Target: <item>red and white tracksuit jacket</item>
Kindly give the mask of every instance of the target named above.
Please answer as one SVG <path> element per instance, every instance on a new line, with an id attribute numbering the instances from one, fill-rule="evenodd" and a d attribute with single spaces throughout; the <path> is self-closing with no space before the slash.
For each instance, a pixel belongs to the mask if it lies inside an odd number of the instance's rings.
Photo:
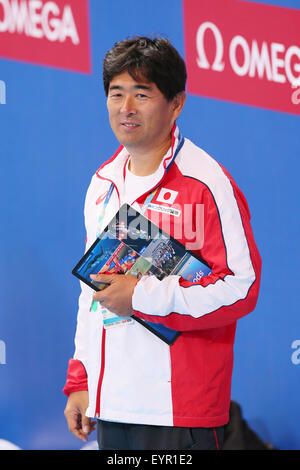
<path id="1" fill-rule="evenodd" d="M 187 139 L 175 159 L 171 160 L 178 144 L 178 127 L 174 124 L 172 146 L 162 161 L 157 180 L 164 193 L 157 192 L 152 200 L 153 205 L 181 208 L 181 216 L 175 216 L 148 209 L 144 215 L 174 236 L 182 231 L 180 242 L 186 245 L 188 241 L 184 228 L 184 207 L 195 214 L 197 205 L 203 208 L 202 245 L 193 251 L 204 259 L 211 267 L 213 273 L 193 283 L 172 275 L 160 280 L 153 276 L 143 277 L 136 285 L 132 301 L 135 315 L 145 320 L 161 323 L 182 333 L 173 345 L 169 346 L 135 321 L 127 325 L 104 330 L 101 311 L 90 311 L 93 290 L 83 283 L 79 303 L 74 357 L 70 359 L 64 393 L 68 396 L 72 391 L 89 390 L 89 405 L 86 415 L 100 419 L 128 423 L 196 427 L 213 427 L 228 423 L 233 361 L 233 347 L 237 320 L 253 310 L 257 301 L 260 282 L 261 260 L 250 225 L 250 213 L 244 196 L 227 171 L 205 152 Z M 95 241 L 98 217 L 106 194 L 113 181 L 114 189 L 102 221 L 102 229 L 108 224 L 123 202 L 124 174 L 128 153 L 122 145 L 112 158 L 101 166 L 92 179 L 86 197 L 84 213 L 87 233 L 87 249 Z M 133 207 L 141 208 L 152 188 L 145 188 L 145 193 L 132 202 Z M 174 204 L 159 201 L 166 192 L 176 197 Z"/>

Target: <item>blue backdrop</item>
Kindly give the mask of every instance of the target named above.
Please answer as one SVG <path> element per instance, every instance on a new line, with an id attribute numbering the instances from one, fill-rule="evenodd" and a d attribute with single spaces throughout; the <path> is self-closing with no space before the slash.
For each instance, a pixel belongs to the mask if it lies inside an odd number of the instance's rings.
<path id="1" fill-rule="evenodd" d="M 93 172 L 113 154 L 118 144 L 109 126 L 101 77 L 103 55 L 116 41 L 135 34 L 157 34 L 167 36 L 184 56 L 182 5 L 180 1 L 168 0 L 106 2 L 90 0 L 90 13 L 92 54 L 92 74 L 88 75 L 13 61 L 0 59 L 0 79 L 6 83 L 6 104 L 0 104 L 1 194 L 0 347 L 0 439 L 11 441 L 23 449 L 79 449 L 84 445 L 68 432 L 63 412 L 67 398 L 62 393 L 68 360 L 73 354 L 79 284 L 70 272 L 84 249 L 83 202 Z M 298 215 L 300 155 L 298 116 L 189 95 L 184 110 L 178 122 L 183 134 L 208 152 L 230 172 L 246 196 L 252 215 L 252 225 L 263 262 L 260 298 L 253 313 L 238 322 L 232 388 L 232 398 L 240 403 L 246 421 L 261 437 L 281 449 L 300 449 L 299 421 L 300 325 L 298 313 L 299 223 Z M 271 0 L 268 4 L 299 8 L 299 0 Z"/>

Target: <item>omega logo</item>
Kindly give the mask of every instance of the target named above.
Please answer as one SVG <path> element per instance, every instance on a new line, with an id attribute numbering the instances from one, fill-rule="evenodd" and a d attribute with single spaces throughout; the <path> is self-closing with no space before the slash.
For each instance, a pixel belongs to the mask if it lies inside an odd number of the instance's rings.
<path id="1" fill-rule="evenodd" d="M 70 5 L 61 6 L 59 2 L 49 1 L 43 2 L 40 0 L 22 0 L 20 3 L 16 0 L 0 0 L 0 33 L 22 34 L 34 38 L 45 38 L 52 42 L 64 42 L 69 38 L 74 45 L 78 45 L 80 41 L 72 10 Z"/>
<path id="2" fill-rule="evenodd" d="M 223 45 L 223 39 L 220 31 L 214 23 L 208 22 L 203 22 L 198 29 L 196 41 L 197 43 L 198 56 L 197 63 L 200 68 L 209 69 L 210 65 L 207 59 L 204 47 L 204 37 L 205 33 L 209 28 L 213 33 L 215 38 L 216 46 L 216 53 L 214 61 L 211 67 L 212 70 L 219 71 L 223 71 L 225 64 L 222 62 L 224 46 Z"/>
<path id="3" fill-rule="evenodd" d="M 295 86 L 300 86 L 300 49 L 297 45 L 292 45 L 287 48 L 284 44 L 273 42 L 269 44 L 264 40 L 260 45 L 256 39 L 252 39 L 250 44 L 243 36 L 237 35 L 232 38 L 228 46 L 228 50 L 224 48 L 224 42 L 222 34 L 219 28 L 212 22 L 206 21 L 199 26 L 196 36 L 196 44 L 198 56 L 196 60 L 198 67 L 206 70 L 210 69 L 217 72 L 222 72 L 227 64 L 227 60 L 234 73 L 241 77 L 247 76 L 252 77 L 258 76 L 261 79 L 265 77 L 268 81 L 283 83 L 289 82 Z M 213 34 L 216 47 L 216 52 L 212 65 L 208 61 L 204 44 L 204 36 L 209 29 Z"/>

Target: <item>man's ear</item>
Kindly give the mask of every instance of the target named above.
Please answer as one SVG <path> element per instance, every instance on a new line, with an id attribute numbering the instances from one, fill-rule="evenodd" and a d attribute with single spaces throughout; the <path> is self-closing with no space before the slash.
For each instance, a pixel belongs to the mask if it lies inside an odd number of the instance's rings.
<path id="1" fill-rule="evenodd" d="M 182 92 L 180 92 L 174 97 L 172 101 L 173 109 L 173 114 L 174 120 L 176 120 L 180 114 L 182 110 L 186 100 L 186 94 L 183 90 Z"/>

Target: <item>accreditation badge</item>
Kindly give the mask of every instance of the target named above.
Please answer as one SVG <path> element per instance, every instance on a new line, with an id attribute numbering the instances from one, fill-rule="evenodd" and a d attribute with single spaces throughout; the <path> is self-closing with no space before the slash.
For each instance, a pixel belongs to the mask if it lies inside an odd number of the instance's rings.
<path id="1" fill-rule="evenodd" d="M 111 312 L 106 308 L 100 305 L 101 308 L 101 312 L 103 316 L 103 325 L 105 329 L 108 329 L 119 326 L 124 326 L 133 323 L 133 319 L 130 316 L 126 317 L 122 317 L 115 314 Z"/>

